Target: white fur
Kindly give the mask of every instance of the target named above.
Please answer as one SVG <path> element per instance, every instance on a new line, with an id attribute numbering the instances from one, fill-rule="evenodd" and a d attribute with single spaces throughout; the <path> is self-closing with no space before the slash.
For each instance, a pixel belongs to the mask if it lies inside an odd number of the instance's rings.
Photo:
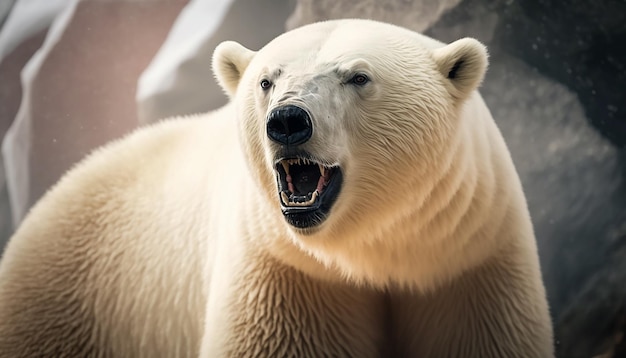
<path id="1" fill-rule="evenodd" d="M 170 121 L 140 131 L 97 152 L 73 170 L 36 206 L 12 239 L 0 266 L 0 358 L 38 355 L 164 357 L 191 356 L 215 357 L 304 356 L 548 357 L 552 355 L 552 332 L 538 263 L 535 240 L 522 189 L 504 142 L 476 88 L 484 77 L 488 53 L 476 40 L 463 39 L 447 46 L 402 28 L 364 20 L 344 20 L 314 24 L 282 35 L 256 53 L 232 42 L 217 47 L 213 62 L 217 78 L 234 102 L 213 114 Z M 270 109 L 282 104 L 300 104 L 312 114 L 313 137 L 302 147 L 327 165 L 340 165 L 344 174 L 342 190 L 326 221 L 315 230 L 303 231 L 289 226 L 281 216 L 273 168 L 276 147 L 265 135 L 265 119 Z M 372 81 L 361 88 L 346 83 L 349 76 L 357 72 L 366 73 Z M 258 85 L 262 78 L 271 79 L 275 86 L 265 94 Z"/>

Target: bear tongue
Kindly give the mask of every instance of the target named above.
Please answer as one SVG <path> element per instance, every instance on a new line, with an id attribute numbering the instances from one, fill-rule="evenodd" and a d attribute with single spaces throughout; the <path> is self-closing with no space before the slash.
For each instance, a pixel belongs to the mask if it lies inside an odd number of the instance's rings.
<path id="1" fill-rule="evenodd" d="M 295 189 L 293 184 L 291 175 L 290 174 L 286 174 L 286 182 L 287 180 L 288 189 L 291 193 L 295 193 Z"/>
<path id="2" fill-rule="evenodd" d="M 326 185 L 327 181 L 325 176 L 321 176 L 319 177 L 316 189 L 320 194 L 323 190 L 323 187 Z"/>

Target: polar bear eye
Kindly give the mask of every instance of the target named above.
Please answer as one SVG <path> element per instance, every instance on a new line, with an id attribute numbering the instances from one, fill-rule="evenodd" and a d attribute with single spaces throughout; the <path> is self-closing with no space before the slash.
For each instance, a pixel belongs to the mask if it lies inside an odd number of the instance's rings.
<path id="1" fill-rule="evenodd" d="M 361 86 L 365 85 L 366 84 L 370 81 L 368 76 L 362 73 L 357 73 L 359 74 L 354 75 L 349 82 L 356 85 Z"/>
<path id="2" fill-rule="evenodd" d="M 272 82 L 266 79 L 264 79 L 260 81 L 260 86 L 263 90 L 267 90 L 268 89 L 272 86 Z"/>

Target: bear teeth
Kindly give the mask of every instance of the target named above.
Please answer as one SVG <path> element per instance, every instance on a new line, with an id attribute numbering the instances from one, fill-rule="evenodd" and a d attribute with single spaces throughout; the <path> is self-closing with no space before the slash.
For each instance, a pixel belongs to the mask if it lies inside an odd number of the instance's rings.
<path id="1" fill-rule="evenodd" d="M 319 195 L 319 193 L 316 189 L 311 195 L 310 199 L 302 202 L 298 202 L 294 201 L 296 197 L 292 194 L 290 199 L 287 195 L 285 191 L 281 191 L 280 195 L 284 205 L 293 207 L 298 206 L 309 206 L 313 204 L 317 199 Z"/>

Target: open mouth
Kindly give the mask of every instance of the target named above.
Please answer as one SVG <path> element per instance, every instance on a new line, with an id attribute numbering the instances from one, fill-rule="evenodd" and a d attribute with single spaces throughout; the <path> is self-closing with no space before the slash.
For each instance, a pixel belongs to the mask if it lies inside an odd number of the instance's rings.
<path id="1" fill-rule="evenodd" d="M 327 216 L 340 191 L 342 176 L 340 168 L 336 166 L 329 167 L 319 163 L 307 157 L 282 158 L 276 162 L 275 168 L 277 176 L 278 193 L 282 211 L 288 223 L 298 228 L 311 228 L 323 222 Z"/>

